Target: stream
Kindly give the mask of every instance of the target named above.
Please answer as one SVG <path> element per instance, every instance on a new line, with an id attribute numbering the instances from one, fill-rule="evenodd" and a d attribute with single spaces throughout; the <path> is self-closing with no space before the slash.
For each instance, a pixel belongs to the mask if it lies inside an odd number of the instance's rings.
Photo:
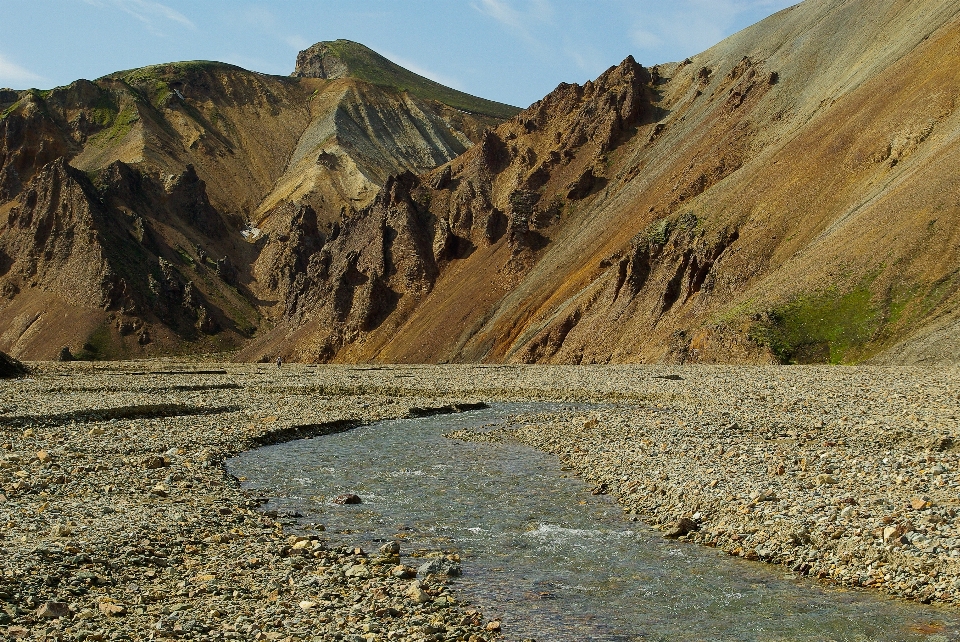
<path id="1" fill-rule="evenodd" d="M 591 486 L 561 469 L 556 457 L 516 444 L 467 443 L 442 437 L 453 430 L 502 424 L 511 413 L 547 411 L 559 405 L 541 404 L 497 404 L 485 410 L 381 422 L 342 433 L 270 446 L 247 452 L 227 462 L 228 471 L 270 498 L 264 509 L 301 512 L 302 522 L 323 523 L 331 544 L 358 544 L 375 550 L 383 541 L 400 540 L 403 556 L 419 549 L 458 552 L 463 560 L 463 575 L 451 582 L 461 601 L 482 607 L 486 618 L 502 620 L 506 640 L 534 639 L 540 642 L 667 640 L 960 640 L 960 613 L 858 591 L 839 590 L 790 575 L 785 569 L 730 557 L 716 550 L 666 540 L 653 528 L 628 520 L 610 497 L 591 495 Z M 331 498 L 344 493 L 357 493 L 364 503 L 353 506 L 332 505 Z M 405 558 L 403 562 L 416 567 L 421 560 Z"/>

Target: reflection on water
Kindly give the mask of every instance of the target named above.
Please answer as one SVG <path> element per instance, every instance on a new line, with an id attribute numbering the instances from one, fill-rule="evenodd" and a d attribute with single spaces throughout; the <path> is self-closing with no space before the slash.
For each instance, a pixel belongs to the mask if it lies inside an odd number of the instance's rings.
<path id="1" fill-rule="evenodd" d="M 458 551 L 464 559 L 464 575 L 454 583 L 466 600 L 482 606 L 488 617 L 503 619 L 507 639 L 535 638 L 541 642 L 664 640 L 960 640 L 960 613 L 902 602 L 866 593 L 835 590 L 785 576 L 783 569 L 727 557 L 717 551 L 664 540 L 655 530 L 626 520 L 611 499 L 592 496 L 584 483 L 561 472 L 555 458 L 522 446 L 466 443 L 442 437 L 444 432 L 502 421 L 511 412 L 543 410 L 545 405 L 501 405 L 483 411 L 386 422 L 335 435 L 272 446 L 245 453 L 227 463 L 231 473 L 248 478 L 247 484 L 274 496 L 268 508 L 299 510 L 306 521 L 325 523 L 330 539 L 370 545 L 398 538 L 405 554 L 422 548 Z M 333 506 L 329 499 L 346 492 L 359 494 L 365 503 L 355 506 Z"/>

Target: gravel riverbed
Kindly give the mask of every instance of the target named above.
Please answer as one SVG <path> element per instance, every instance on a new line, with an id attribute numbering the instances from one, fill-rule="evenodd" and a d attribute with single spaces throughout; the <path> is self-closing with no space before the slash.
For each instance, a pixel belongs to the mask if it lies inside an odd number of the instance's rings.
<path id="1" fill-rule="evenodd" d="M 418 573 L 410 550 L 363 551 L 330 538 L 320 525 L 257 510 L 262 500 L 223 471 L 224 458 L 259 445 L 344 430 L 356 424 L 433 412 L 454 412 L 485 401 L 532 400 L 602 403 L 589 411 L 565 410 L 516 418 L 492 431 L 455 433 L 462 440 L 516 440 L 556 454 L 564 464 L 619 501 L 630 518 L 650 522 L 679 539 L 721 548 L 736 556 L 784 565 L 792 573 L 929 602 L 960 605 L 960 434 L 960 371 L 898 368 L 590 366 L 276 366 L 151 361 L 116 363 L 35 364 L 33 377 L 0 383 L 0 627 L 9 638 L 73 640 L 141 639 L 398 640 L 491 640 L 501 636 L 495 614 L 461 602 L 446 576 Z"/>

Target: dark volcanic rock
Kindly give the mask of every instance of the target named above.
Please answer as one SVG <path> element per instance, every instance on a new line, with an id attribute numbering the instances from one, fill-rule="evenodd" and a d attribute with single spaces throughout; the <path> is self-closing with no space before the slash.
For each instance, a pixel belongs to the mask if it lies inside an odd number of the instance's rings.
<path id="1" fill-rule="evenodd" d="M 0 379 L 4 379 L 19 378 L 28 375 L 30 371 L 26 366 L 16 359 L 0 351 Z"/>

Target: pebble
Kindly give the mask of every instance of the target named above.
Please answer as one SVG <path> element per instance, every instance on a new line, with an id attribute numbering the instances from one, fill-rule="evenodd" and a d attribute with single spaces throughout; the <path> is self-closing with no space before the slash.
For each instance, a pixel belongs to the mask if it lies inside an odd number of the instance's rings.
<path id="1" fill-rule="evenodd" d="M 259 493 L 243 490 L 220 463 L 241 450 L 308 435 L 295 428 L 348 420 L 368 422 L 404 417 L 410 408 L 450 407 L 455 403 L 480 401 L 475 396 L 433 391 L 411 394 L 397 402 L 394 384 L 373 375 L 359 390 L 353 377 L 364 370 L 337 368 L 320 370 L 292 365 L 279 374 L 254 365 L 225 364 L 226 375 L 189 375 L 196 363 L 142 362 L 35 364 L 35 377 L 0 383 L 0 406 L 20 409 L 0 416 L 0 514 L 0 639 L 113 640 L 182 639 L 211 640 L 379 640 L 425 641 L 424 625 L 434 621 L 444 640 L 488 642 L 501 636 L 464 615 L 445 574 L 415 580 L 416 570 L 405 564 L 397 542 L 386 543 L 380 565 L 360 548 L 331 540 L 320 525 L 302 525 L 294 518 L 263 513 Z"/>
<path id="2" fill-rule="evenodd" d="M 36 614 L 37 618 L 52 619 L 67 617 L 71 615 L 69 605 L 63 602 L 47 601 L 40 606 L 37 610 Z"/>
<path id="3" fill-rule="evenodd" d="M 476 441 L 517 441 L 557 455 L 562 465 L 617 499 L 630 519 L 642 520 L 683 541 L 714 547 L 746 559 L 784 565 L 791 574 L 808 576 L 830 584 L 874 590 L 917 601 L 960 606 L 960 448 L 960 373 L 957 369 L 685 366 L 682 380 L 667 384 L 657 380 L 658 366 L 604 366 L 574 372 L 557 367 L 572 380 L 560 389 L 571 390 L 582 380 L 596 381 L 595 402 L 620 398 L 593 410 L 564 410 L 518 416 L 512 424 L 484 432 L 458 431 L 447 436 Z M 698 515 L 696 531 L 678 527 L 681 520 Z"/>
<path id="4" fill-rule="evenodd" d="M 371 422 L 466 403 L 537 399 L 561 405 L 557 410 L 518 416 L 507 426 L 461 438 L 520 441 L 556 455 L 562 465 L 622 504 L 627 519 L 645 521 L 668 532 L 686 518 L 696 525 L 678 541 L 710 546 L 747 559 L 782 565 L 789 573 L 849 587 L 863 587 L 914 600 L 960 606 L 960 396 L 960 372 L 950 369 L 793 367 L 523 366 L 310 367 L 291 364 L 280 373 L 255 364 L 217 364 L 226 374 L 188 374 L 197 362 L 142 361 L 125 363 L 37 363 L 34 377 L 0 384 L 0 407 L 17 408 L 0 416 L 0 549 L 6 572 L 0 578 L 0 613 L 17 613 L 0 626 L 0 637 L 66 639 L 65 627 L 86 640 L 127 639 L 427 640 L 492 640 L 509 633 L 509 622 L 461 605 L 447 575 L 417 572 L 392 546 L 378 559 L 314 526 L 260 510 L 264 498 L 224 472 L 222 461 L 243 449 L 322 433 L 335 421 Z M 39 614 L 48 603 L 68 605 L 66 614 L 53 618 Z M 104 615 L 107 603 L 125 609 L 125 614 Z M 443 633 L 425 633 L 436 621 Z"/>

